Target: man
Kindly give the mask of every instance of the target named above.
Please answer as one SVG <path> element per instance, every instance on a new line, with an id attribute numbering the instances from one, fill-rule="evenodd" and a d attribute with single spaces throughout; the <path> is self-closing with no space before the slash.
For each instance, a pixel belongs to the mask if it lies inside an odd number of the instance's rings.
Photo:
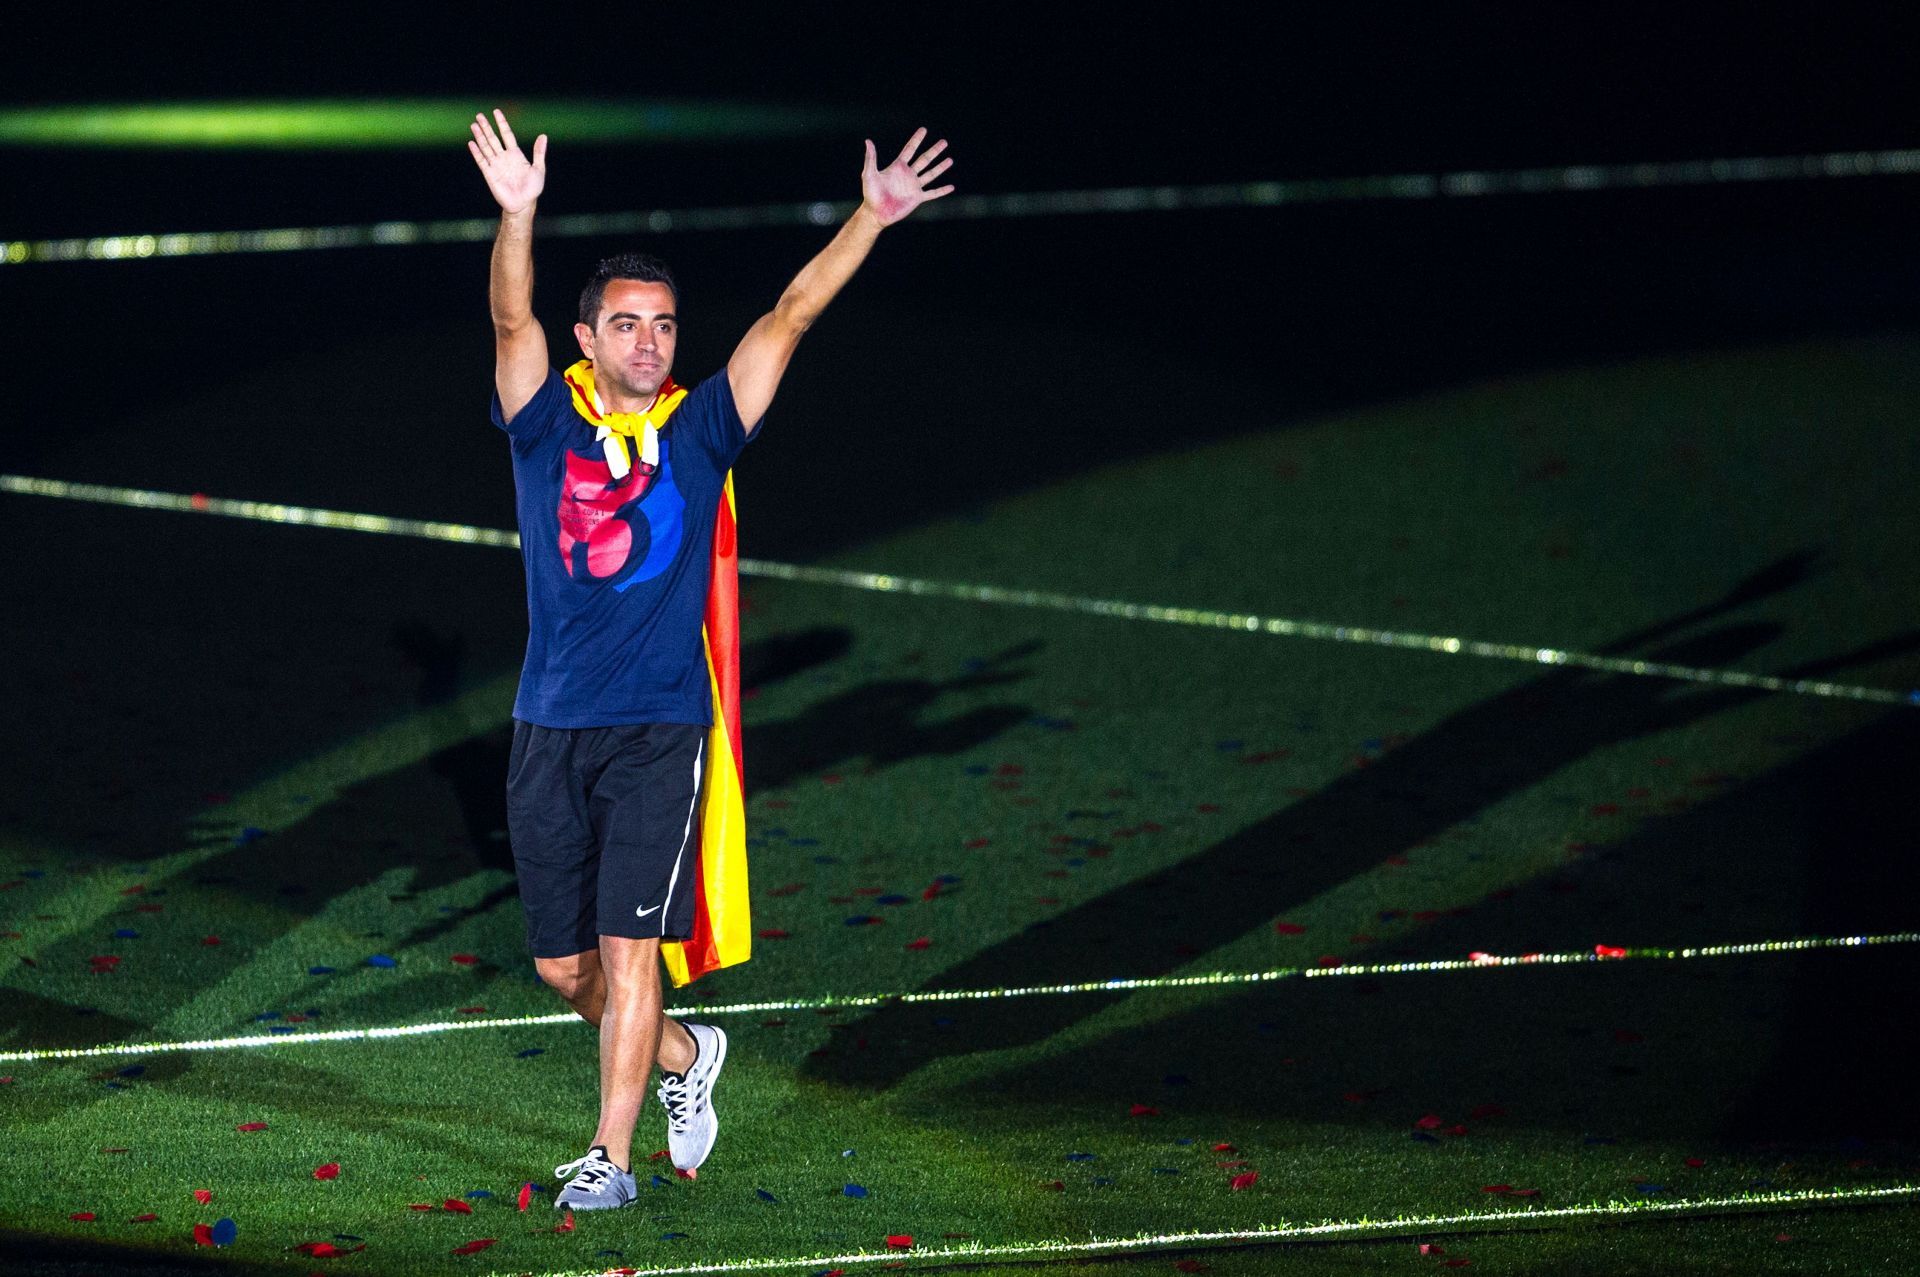
<path id="1" fill-rule="evenodd" d="M 952 164 L 920 129 L 885 170 L 867 141 L 860 207 L 742 339 L 723 372 L 686 391 L 670 380 L 678 332 L 676 285 L 663 262 L 633 253 L 604 261 L 584 289 L 575 335 L 585 359 L 562 375 L 551 368 L 545 336 L 532 311 L 532 225 L 546 176 L 547 137 L 538 136 L 529 161 L 501 111 L 476 117 L 468 147 L 503 213 L 492 254 L 489 299 L 497 349 L 493 421 L 509 435 L 528 593 L 530 636 L 518 694 L 508 778 L 509 824 L 532 953 L 541 977 L 600 1031 L 601 1108 L 588 1153 L 555 1171 L 571 1178 L 554 1204 L 575 1209 L 614 1208 L 634 1200 L 631 1137 L 656 1062 L 674 1165 L 690 1172 L 706 1159 L 718 1129 L 710 1096 L 727 1052 L 725 1034 L 715 1026 L 678 1022 L 663 1015 L 660 942 L 689 938 L 694 827 L 712 699 L 701 632 L 714 530 L 731 464 L 759 427 L 800 338 L 865 259 L 881 230 L 954 188 L 928 185 Z"/>

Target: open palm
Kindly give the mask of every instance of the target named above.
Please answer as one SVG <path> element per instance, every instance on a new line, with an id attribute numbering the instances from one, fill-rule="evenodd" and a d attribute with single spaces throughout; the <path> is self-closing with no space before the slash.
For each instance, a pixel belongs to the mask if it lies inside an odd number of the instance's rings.
<path id="1" fill-rule="evenodd" d="M 498 134 L 484 114 L 477 115 L 470 129 L 473 135 L 468 147 L 487 182 L 493 196 L 506 214 L 519 213 L 532 205 L 544 189 L 547 137 L 543 134 L 536 137 L 531 162 L 523 153 L 503 112 L 496 110 L 493 117 L 498 124 Z"/>
<path id="2" fill-rule="evenodd" d="M 939 140 L 917 157 L 915 152 L 927 135 L 924 126 L 916 131 L 893 162 L 884 170 L 878 168 L 875 147 L 871 140 L 866 141 L 862 183 L 864 204 L 884 226 L 900 221 L 921 204 L 950 194 L 955 188 L 949 185 L 929 190 L 926 185 L 951 166 L 952 157 L 933 163 L 947 146 L 946 140 Z"/>

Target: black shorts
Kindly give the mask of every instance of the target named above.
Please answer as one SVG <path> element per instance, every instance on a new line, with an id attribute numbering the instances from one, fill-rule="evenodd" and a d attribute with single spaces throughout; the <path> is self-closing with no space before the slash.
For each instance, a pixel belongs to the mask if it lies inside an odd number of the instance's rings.
<path id="1" fill-rule="evenodd" d="M 654 724 L 578 729 L 547 728 L 516 720 L 507 777 L 509 829 L 531 950 L 536 958 L 565 957 L 599 947 L 599 937 L 686 939 L 692 934 L 698 848 L 697 806 L 707 728 L 682 724 Z"/>

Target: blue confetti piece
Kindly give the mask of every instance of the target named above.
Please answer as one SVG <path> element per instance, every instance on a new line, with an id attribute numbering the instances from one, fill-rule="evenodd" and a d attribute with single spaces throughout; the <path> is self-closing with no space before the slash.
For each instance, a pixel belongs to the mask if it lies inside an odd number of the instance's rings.
<path id="1" fill-rule="evenodd" d="M 975 764 L 977 765 L 970 765 L 964 768 L 965 774 L 972 776 L 982 776 L 988 774 L 989 770 L 988 766 Z"/>
<path id="2" fill-rule="evenodd" d="M 850 1198 L 867 1198 L 868 1190 L 863 1186 L 853 1183 L 847 1183 L 843 1188 L 843 1195 Z"/>
<path id="3" fill-rule="evenodd" d="M 333 1235 L 333 1240 L 338 1241 L 343 1241 L 351 1243 L 357 1243 L 365 1240 L 361 1236 L 341 1233 L 337 1233 Z"/>
<path id="4" fill-rule="evenodd" d="M 139 938 L 140 933 L 135 930 L 127 928 L 116 929 L 112 936 L 117 939 L 128 939 Z"/>
<path id="5" fill-rule="evenodd" d="M 820 845 L 820 839 L 811 837 L 790 839 L 791 845 L 798 847 L 810 847 Z"/>
<path id="6" fill-rule="evenodd" d="M 117 1076 L 130 1078 L 141 1076 L 146 1070 L 146 1066 L 142 1065 L 132 1065 L 118 1071 Z"/>
<path id="7" fill-rule="evenodd" d="M 1187 1138 L 1180 1138 L 1175 1140 L 1176 1145 L 1181 1146 L 1189 1146 L 1196 1142 L 1192 1137 Z"/>
<path id="8" fill-rule="evenodd" d="M 296 1029 L 292 1026 L 282 1025 L 269 1026 L 268 1033 L 275 1035 L 286 1035 L 295 1033 Z"/>
<path id="9" fill-rule="evenodd" d="M 548 1188 L 540 1184 L 530 1182 L 529 1186 L 534 1193 L 539 1194 L 544 1194 L 548 1192 Z"/>
<path id="10" fill-rule="evenodd" d="M 335 969 L 329 966 L 317 965 L 308 968 L 308 975 L 321 976 L 335 973 Z"/>
<path id="11" fill-rule="evenodd" d="M 669 1232 L 661 1235 L 660 1240 L 665 1241 L 670 1241 L 687 1239 L 690 1235 L 679 1232 Z"/>
<path id="12" fill-rule="evenodd" d="M 889 894 L 877 898 L 876 903 L 881 905 L 895 906 L 908 903 L 909 898 L 905 895 L 895 894 Z"/>
<path id="13" fill-rule="evenodd" d="M 650 1186 L 656 1189 L 666 1187 L 669 1182 L 658 1174 L 653 1174 L 650 1180 Z"/>
<path id="14" fill-rule="evenodd" d="M 1379 912 L 1378 917 L 1381 922 L 1390 922 L 1402 916 L 1402 911 L 1398 910 L 1384 910 Z"/>
<path id="15" fill-rule="evenodd" d="M 517 1054 L 517 1058 L 525 1059 L 543 1054 L 545 1049 L 537 1047 L 530 1047 L 520 1050 Z"/>
<path id="16" fill-rule="evenodd" d="M 481 1199 L 494 1197 L 494 1194 L 489 1190 L 471 1190 L 464 1195 L 468 1199 Z"/>
<path id="17" fill-rule="evenodd" d="M 224 1247 L 232 1244 L 237 1235 L 237 1224 L 231 1217 L 223 1217 L 214 1224 L 211 1230 L 211 1240 L 216 1247 Z"/>
<path id="18" fill-rule="evenodd" d="M 113 1081 L 109 1081 L 105 1083 L 106 1089 L 111 1089 L 120 1090 L 127 1089 L 123 1083 Z"/>
<path id="19" fill-rule="evenodd" d="M 281 1018 L 281 1013 L 277 1011 L 269 1011 L 256 1014 L 253 1018 L 256 1021 L 261 1022 L 277 1020 Z"/>
<path id="20" fill-rule="evenodd" d="M 366 965 L 379 968 L 391 969 L 397 967 L 397 961 L 389 955 L 381 954 L 375 954 L 365 960 Z"/>
<path id="21" fill-rule="evenodd" d="M 1416 1141 L 1433 1144 L 1437 1144 L 1441 1142 L 1437 1137 L 1422 1131 L 1413 1131 L 1410 1137 Z"/>
<path id="22" fill-rule="evenodd" d="M 932 1022 L 933 1027 L 942 1028 L 951 1027 L 955 1022 L 952 1017 L 941 1016 L 934 1019 Z"/>
<path id="23" fill-rule="evenodd" d="M 765 1202 L 777 1204 L 778 1200 L 774 1195 L 766 1190 L 759 1188 L 755 1188 L 756 1197 Z"/>
<path id="24" fill-rule="evenodd" d="M 1222 752 L 1231 752 L 1240 750 L 1244 748 L 1244 740 L 1238 739 L 1229 739 L 1216 742 L 1215 748 Z"/>
<path id="25" fill-rule="evenodd" d="M 960 876 L 952 874 L 944 874 L 937 877 L 934 881 L 942 885 L 950 885 L 958 883 L 962 880 Z"/>
<path id="26" fill-rule="evenodd" d="M 843 925 L 851 927 L 869 925 L 880 921 L 875 917 L 868 915 L 858 915 L 845 920 Z"/>
<path id="27" fill-rule="evenodd" d="M 1066 1155 L 1066 1160 L 1071 1163 L 1076 1163 L 1087 1162 L 1095 1160 L 1096 1155 L 1089 1152 L 1075 1152 Z"/>
<path id="28" fill-rule="evenodd" d="M 40 870 L 31 870 L 23 872 L 22 877 L 30 879 L 39 879 L 44 877 L 44 871 Z"/>
<path id="29" fill-rule="evenodd" d="M 1084 866 L 1087 862 L 1084 857 L 1074 857 L 1066 860 L 1065 864 L 1069 867 L 1075 868 Z"/>
<path id="30" fill-rule="evenodd" d="M 790 831 L 783 826 L 771 826 L 762 831 L 769 837 L 785 838 L 790 836 Z"/>
<path id="31" fill-rule="evenodd" d="M 1377 751 L 1383 748 L 1384 743 L 1381 738 L 1369 738 L 1361 743 L 1361 749 L 1369 751 Z"/>
<path id="32" fill-rule="evenodd" d="M 1646 1183 L 1635 1184 L 1635 1189 L 1645 1196 L 1654 1196 L 1666 1191 L 1666 1186 L 1660 1184 Z"/>
<path id="33" fill-rule="evenodd" d="M 851 1148 L 842 1150 L 841 1155 L 844 1159 L 855 1155 L 855 1150 Z"/>

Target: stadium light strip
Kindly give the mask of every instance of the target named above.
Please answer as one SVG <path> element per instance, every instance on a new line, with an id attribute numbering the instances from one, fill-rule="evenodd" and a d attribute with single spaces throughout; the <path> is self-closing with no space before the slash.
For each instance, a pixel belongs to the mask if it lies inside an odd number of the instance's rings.
<path id="1" fill-rule="evenodd" d="M 816 1270 L 865 1264 L 923 1267 L 945 1264 L 971 1264 L 990 1259 L 1090 1257 L 1316 1239 L 1499 1232 L 1511 1225 L 1534 1226 L 1547 1221 L 1658 1216 L 1686 1218 L 1723 1214 L 1766 1213 L 1799 1207 L 1888 1202 L 1920 1194 L 1920 1185 L 1905 1184 L 1863 1188 L 1772 1191 L 1728 1197 L 1664 1201 L 1642 1200 L 1420 1216 L 1402 1216 L 1386 1220 L 1363 1219 L 1237 1230 L 1191 1231 L 1074 1241 L 1058 1240 L 1003 1244 L 968 1243 L 929 1249 L 917 1247 L 791 1258 L 759 1258 L 646 1268 L 620 1266 L 554 1271 L 537 1277 L 607 1277 L 608 1273 L 637 1277 L 681 1277 L 805 1268 Z"/>
<path id="2" fill-rule="evenodd" d="M 975 220 L 1012 217 L 1266 208 L 1380 201 L 1406 201 L 1904 175 L 1920 172 L 1920 148 L 1693 160 L 1187 185 L 1135 186 L 1046 192 L 958 195 L 929 204 L 915 212 L 919 220 Z M 404 245 L 491 242 L 497 230 L 497 218 L 481 217 L 248 230 L 109 235 L 104 237 L 0 241 L 0 265 L 39 262 L 106 261 Z M 856 201 L 838 200 L 549 216 L 538 221 L 536 234 L 558 238 L 832 225 L 852 214 Z"/>
<path id="3" fill-rule="evenodd" d="M 1920 943 L 1920 931 L 1844 937 L 1818 937 L 1672 949 L 1595 946 L 1595 950 L 1510 956 L 1477 953 L 1467 958 L 1387 963 L 1281 968 L 1256 972 L 1220 972 L 1186 976 L 1120 978 L 1060 984 L 973 989 L 934 989 L 872 994 L 837 995 L 670 1008 L 667 1014 L 708 1016 L 867 1007 L 895 1004 L 931 1004 L 1044 996 L 1123 993 L 1249 985 L 1296 979 L 1367 977 L 1529 967 L 1782 954 Z M 405 1025 L 70 1048 L 0 1050 L 0 1062 L 35 1062 L 408 1038 L 466 1030 L 587 1023 L 572 1012 L 517 1017 L 497 1017 Z"/>
<path id="4" fill-rule="evenodd" d="M 1895 706 L 1920 707 L 1920 688 L 1908 691 L 1677 664 L 1551 648 L 1287 618 L 1124 601 L 983 584 L 944 582 L 904 576 L 741 558 L 738 569 L 744 576 L 890 593 L 1350 644 L 1366 645 L 1596 671 Z M 0 474 L 0 492 L 144 509 L 210 514 L 266 523 L 329 528 L 518 550 L 520 537 L 514 531 L 380 515 Z"/>

